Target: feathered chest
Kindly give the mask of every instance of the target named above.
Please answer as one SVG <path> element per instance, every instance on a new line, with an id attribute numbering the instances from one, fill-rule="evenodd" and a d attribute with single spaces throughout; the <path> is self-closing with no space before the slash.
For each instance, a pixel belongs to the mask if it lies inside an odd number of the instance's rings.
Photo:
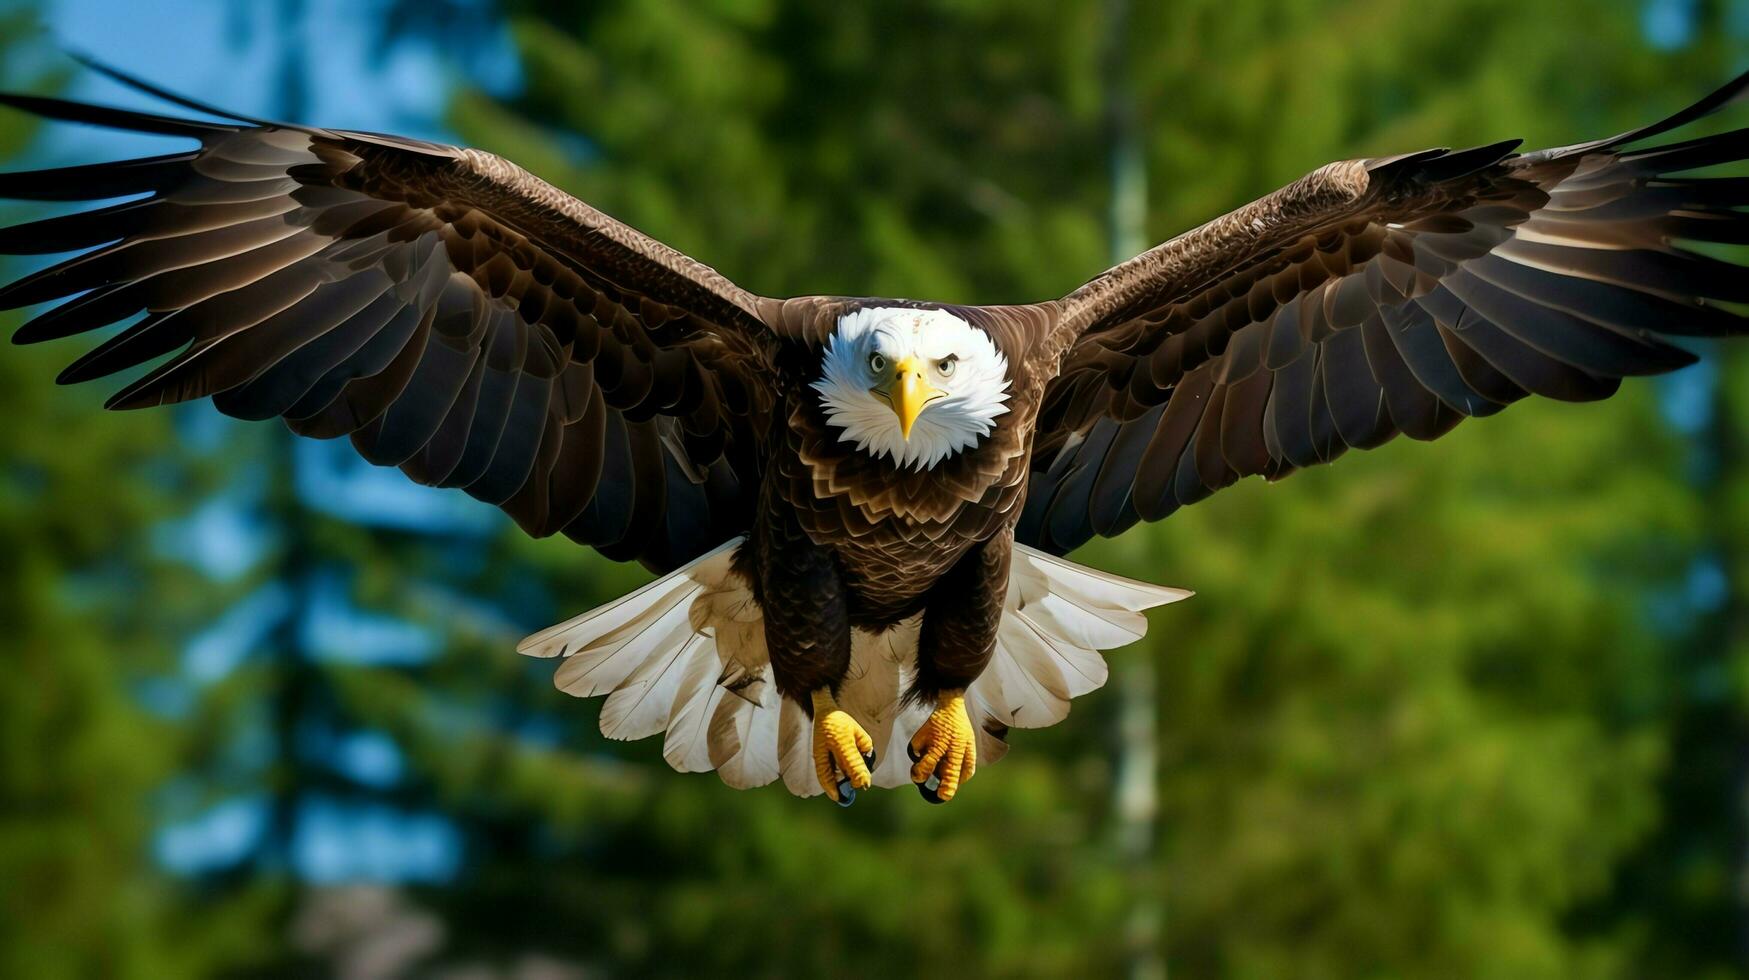
<path id="1" fill-rule="evenodd" d="M 834 424 L 827 407 L 804 374 L 782 386 L 770 471 L 777 493 L 799 513 L 803 526 L 817 542 L 843 549 L 876 552 L 909 564 L 927 553 L 955 550 L 987 538 L 1017 515 L 1025 485 L 1032 430 L 1036 419 L 1041 385 L 1021 383 L 1012 391 L 1008 409 L 975 444 L 929 465 L 909 465 L 867 451 L 840 425 Z"/>
<path id="2" fill-rule="evenodd" d="M 1014 525 L 1024 499 L 1032 437 L 1047 373 L 1034 367 L 1030 353 L 1048 321 L 1037 310 L 904 307 L 873 301 L 836 312 L 819 342 L 785 347 L 776 364 L 773 414 L 767 432 L 766 499 L 780 508 L 771 516 L 794 520 L 815 543 L 838 553 L 846 572 L 896 595 L 925 588 L 968 548 Z"/>
<path id="3" fill-rule="evenodd" d="M 792 394 L 785 399 L 787 418 L 768 478 L 771 491 L 815 544 L 833 550 L 863 616 L 901 618 L 968 549 L 1013 525 L 1024 503 L 1030 425 L 1034 409 L 1016 413 L 995 428 L 984 442 L 931 468 L 913 469 L 872 457 L 842 439 L 814 398 Z"/>

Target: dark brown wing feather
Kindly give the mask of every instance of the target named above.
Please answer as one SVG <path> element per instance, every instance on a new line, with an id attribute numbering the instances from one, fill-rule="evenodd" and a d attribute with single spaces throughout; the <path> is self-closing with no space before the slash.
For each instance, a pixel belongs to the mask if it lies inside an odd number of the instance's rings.
<path id="1" fill-rule="evenodd" d="M 1606 140 L 1521 155 L 1513 143 L 1331 164 L 1283 189 L 1120 265 L 1065 298 L 1054 350 L 1063 352 L 1064 369 L 1044 397 L 1020 541 L 1057 552 L 1168 514 L 1250 474 L 1274 478 L 1404 434 L 1423 440 L 1439 437 L 1465 417 L 1491 414 L 1529 393 L 1569 400 L 1606 398 L 1624 377 L 1669 371 L 1694 359 L 1666 337 L 1743 334 L 1749 321 L 1717 303 L 1749 303 L 1749 275 L 1676 242 L 1749 244 L 1749 179 L 1679 175 L 1749 158 L 1749 130 L 1629 150 L 1734 100 L 1749 84 L 1746 75 L 1700 103 L 1656 125 Z"/>
<path id="2" fill-rule="evenodd" d="M 14 337 L 21 344 L 62 337 L 141 317 L 70 365 L 63 382 L 96 379 L 177 352 L 110 399 L 111 407 L 130 408 L 211 396 L 222 411 L 245 419 L 284 417 L 296 432 L 317 437 L 348 435 L 367 460 L 399 467 L 420 483 L 457 487 L 503 508 L 533 535 L 563 532 L 614 557 L 669 569 L 747 528 L 757 472 L 751 455 L 768 406 L 770 334 L 756 315 L 758 299 L 711 270 L 487 153 L 383 136 L 262 123 L 178 119 L 30 96 L 5 95 L 0 102 L 41 116 L 197 140 L 199 149 L 136 160 L 0 176 L 0 198 L 86 202 L 144 193 L 144 198 L 0 230 L 0 254 L 81 253 L 0 289 L 0 309 L 67 300 L 30 321 Z M 122 78 L 190 108 L 221 113 Z"/>

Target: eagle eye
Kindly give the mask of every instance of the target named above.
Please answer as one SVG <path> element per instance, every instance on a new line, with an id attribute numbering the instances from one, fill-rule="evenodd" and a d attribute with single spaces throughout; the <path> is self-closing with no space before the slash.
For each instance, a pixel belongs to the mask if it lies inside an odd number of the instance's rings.
<path id="1" fill-rule="evenodd" d="M 937 363 L 937 370 L 940 376 L 944 378 L 951 377 L 954 373 L 958 359 L 958 355 L 950 355 Z"/>
<path id="2" fill-rule="evenodd" d="M 868 363 L 870 371 L 877 375 L 883 373 L 886 367 L 886 359 L 880 352 L 875 352 L 870 355 Z"/>

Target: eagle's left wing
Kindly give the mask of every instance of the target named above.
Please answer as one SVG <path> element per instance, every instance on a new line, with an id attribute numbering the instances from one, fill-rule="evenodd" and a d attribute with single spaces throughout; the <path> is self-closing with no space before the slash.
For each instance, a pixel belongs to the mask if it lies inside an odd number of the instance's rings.
<path id="1" fill-rule="evenodd" d="M 1020 541 L 1060 553 L 1195 502 L 1249 474 L 1274 478 L 1395 437 L 1435 439 L 1466 417 L 1491 414 L 1530 393 L 1573 401 L 1606 398 L 1626 376 L 1660 373 L 1692 362 L 1692 354 L 1665 341 L 1665 335 L 1718 336 L 1749 331 L 1749 320 L 1716 302 L 1749 303 L 1749 272 L 1675 242 L 1749 244 L 1749 178 L 1677 176 L 1749 158 L 1749 129 L 1658 146 L 1628 149 L 1716 110 L 1749 87 L 1747 74 L 1701 102 L 1658 124 L 1608 139 L 1521 155 L 1513 143 L 1331 164 L 1250 205 L 1128 260 L 1064 298 L 1057 339 L 1065 367 L 1044 396 Z"/>
<path id="2" fill-rule="evenodd" d="M 0 198 L 123 202 L 0 230 L 0 254 L 81 253 L 0 289 L 0 310 L 65 299 L 18 330 L 18 343 L 57 338 L 141 317 L 76 361 L 60 378 L 77 382 L 144 365 L 174 353 L 110 399 L 111 407 L 129 408 L 210 396 L 224 413 L 251 419 L 282 417 L 301 435 L 348 437 L 367 460 L 398 467 L 420 483 L 456 487 L 502 508 L 532 535 L 562 532 L 611 556 L 670 569 L 746 530 L 751 518 L 773 335 L 757 314 L 760 299 L 710 269 L 486 152 L 372 134 L 328 130 L 231 116 L 110 72 L 152 94 L 227 119 L 181 119 L 30 96 L 0 96 L 0 103 L 51 118 L 195 140 L 197 147 L 148 158 L 0 176 Z"/>

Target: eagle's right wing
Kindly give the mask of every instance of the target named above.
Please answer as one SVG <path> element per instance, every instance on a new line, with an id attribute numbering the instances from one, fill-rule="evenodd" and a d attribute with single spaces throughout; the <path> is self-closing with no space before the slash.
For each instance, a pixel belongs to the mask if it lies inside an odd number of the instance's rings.
<path id="1" fill-rule="evenodd" d="M 768 357 L 772 336 L 755 313 L 758 299 L 713 271 L 488 153 L 371 134 L 330 131 L 229 116 L 121 77 L 155 95 L 235 121 L 177 119 L 29 96 L 4 95 L 1 103 L 46 117 L 197 140 L 198 148 L 145 159 L 0 175 L 0 198 L 87 202 L 143 194 L 143 198 L 0 230 L 0 255 L 86 251 L 0 289 L 0 309 L 71 298 L 27 323 L 14 337 L 23 344 L 81 333 L 145 314 L 66 369 L 64 383 L 98 378 L 177 352 L 111 398 L 110 407 L 131 408 L 210 396 L 226 414 L 253 419 L 284 417 L 295 432 L 316 437 L 348 436 L 365 459 L 398 467 L 420 483 L 456 487 L 504 508 L 530 534 L 564 533 L 612 557 L 672 568 L 747 529 L 755 491 L 754 436 L 769 400 Z"/>
<path id="2" fill-rule="evenodd" d="M 1631 149 L 1736 99 L 1749 85 L 1747 75 L 1659 124 L 1609 139 L 1520 155 L 1514 141 L 1457 152 L 1431 150 L 1399 157 L 1333 163 L 1252 204 L 1125 262 L 1065 297 L 1056 342 L 1065 366 L 1044 397 L 1020 541 L 1060 553 L 1195 502 L 1249 474 L 1275 478 L 1398 435 L 1433 440 L 1467 417 L 1489 415 L 1530 393 L 1573 401 L 1613 394 L 1623 377 L 1667 371 L 1693 361 L 1668 335 L 1715 336 L 1745 333 L 1749 320 L 1719 303 L 1749 304 L 1746 270 L 1677 242 L 1749 244 L 1749 178 L 1694 176 L 1691 171 L 1749 160 L 1749 130 Z"/>

